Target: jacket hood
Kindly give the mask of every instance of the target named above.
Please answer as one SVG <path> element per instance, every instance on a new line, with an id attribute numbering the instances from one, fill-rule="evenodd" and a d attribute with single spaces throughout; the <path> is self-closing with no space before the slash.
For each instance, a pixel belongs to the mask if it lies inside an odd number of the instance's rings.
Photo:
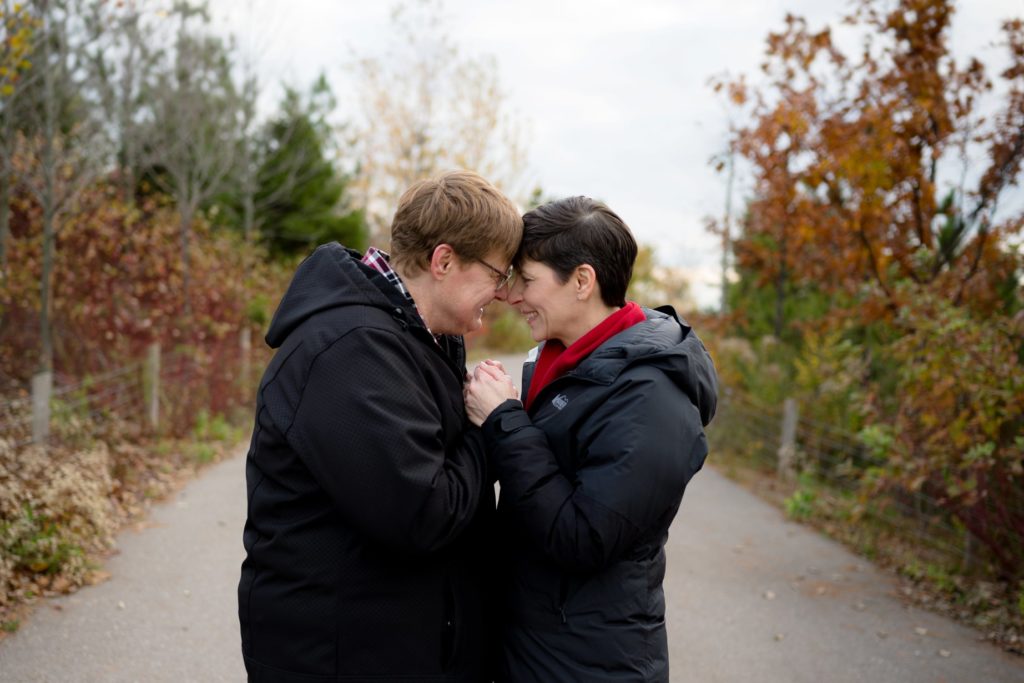
<path id="1" fill-rule="evenodd" d="M 684 391 L 699 411 L 703 425 L 707 426 L 717 410 L 718 378 L 711 358 L 703 344 L 687 323 L 680 318 L 670 305 L 655 310 L 643 309 L 648 318 L 647 322 L 636 325 L 614 336 L 597 349 L 570 374 L 602 383 L 612 383 L 626 368 L 639 364 L 651 365 L 662 371 Z"/>
<path id="2" fill-rule="evenodd" d="M 265 338 L 267 344 L 274 349 L 281 346 L 289 334 L 311 316 L 325 310 L 337 307 L 353 305 L 368 305 L 388 309 L 403 308 L 408 306 L 396 289 L 389 284 L 383 276 L 360 262 L 361 255 L 355 251 L 344 248 L 337 241 L 319 247 L 301 263 L 275 313 Z M 394 298 L 388 298 L 393 291 Z"/>

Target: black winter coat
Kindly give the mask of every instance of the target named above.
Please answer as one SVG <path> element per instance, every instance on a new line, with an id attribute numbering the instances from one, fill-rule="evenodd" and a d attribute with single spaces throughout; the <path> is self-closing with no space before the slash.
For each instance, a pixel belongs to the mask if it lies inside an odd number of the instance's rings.
<path id="1" fill-rule="evenodd" d="M 708 450 L 703 429 L 716 411 L 717 378 L 711 359 L 695 334 L 672 314 L 646 310 L 649 320 L 613 336 L 571 371 L 541 390 L 527 414 L 518 402 L 506 401 L 483 424 L 485 439 L 500 482 L 499 518 L 505 543 L 505 612 L 498 680 L 513 683 L 668 682 L 669 676 L 663 581 L 666 564 L 664 547 L 687 482 L 702 466 Z M 523 395 L 528 392 L 533 363 L 524 366 Z"/>
<path id="2" fill-rule="evenodd" d="M 489 570 L 487 521 L 494 513 L 494 489 L 487 477 L 480 433 L 466 421 L 463 398 L 464 356 L 461 338 L 443 338 L 441 348 L 394 285 L 359 261 L 359 255 L 335 243 L 320 247 L 300 266 L 275 315 L 266 342 L 280 348 L 264 374 L 258 391 L 255 426 L 246 463 L 248 514 L 243 537 L 246 554 L 238 590 L 243 655 L 251 681 L 460 681 L 476 683 L 485 679 L 486 634 L 483 578 Z"/>

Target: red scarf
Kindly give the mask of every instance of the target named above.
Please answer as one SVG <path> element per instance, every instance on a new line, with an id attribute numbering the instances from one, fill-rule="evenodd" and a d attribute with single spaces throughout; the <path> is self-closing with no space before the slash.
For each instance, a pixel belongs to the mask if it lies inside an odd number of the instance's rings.
<path id="1" fill-rule="evenodd" d="M 627 302 L 627 305 L 610 315 L 567 348 L 558 339 L 550 339 L 546 341 L 536 363 L 528 394 L 524 403 L 525 409 L 529 408 L 541 389 L 574 368 L 602 344 L 616 334 L 646 320 L 646 316 L 640 306 L 634 302 Z"/>

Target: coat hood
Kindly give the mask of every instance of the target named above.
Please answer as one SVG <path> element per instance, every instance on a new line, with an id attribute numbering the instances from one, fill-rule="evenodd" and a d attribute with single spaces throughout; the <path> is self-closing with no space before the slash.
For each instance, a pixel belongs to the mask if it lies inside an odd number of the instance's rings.
<path id="1" fill-rule="evenodd" d="M 355 251 L 344 248 L 337 241 L 319 247 L 300 264 L 274 315 L 265 339 L 270 348 L 277 348 L 282 345 L 289 334 L 311 316 L 331 308 L 353 305 L 366 305 L 389 309 L 409 307 L 398 291 L 378 273 L 360 262 L 361 255 Z M 407 316 L 412 320 L 417 316 Z"/>
<path id="2" fill-rule="evenodd" d="M 703 427 L 708 425 L 717 410 L 718 378 L 711 358 L 703 344 L 687 323 L 680 318 L 671 306 L 663 306 L 656 310 L 643 309 L 649 319 L 614 336 L 597 349 L 570 374 L 593 381 L 611 384 L 626 368 L 639 364 L 651 365 L 662 371 L 685 392 L 700 413 Z"/>

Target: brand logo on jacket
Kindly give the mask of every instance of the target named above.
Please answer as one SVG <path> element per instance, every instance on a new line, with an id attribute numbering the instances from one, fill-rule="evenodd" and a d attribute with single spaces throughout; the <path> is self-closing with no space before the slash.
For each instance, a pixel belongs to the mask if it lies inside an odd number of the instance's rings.
<path id="1" fill-rule="evenodd" d="M 563 394 L 558 394 L 552 399 L 552 403 L 558 410 L 562 410 L 568 405 L 569 401 L 568 397 Z"/>

